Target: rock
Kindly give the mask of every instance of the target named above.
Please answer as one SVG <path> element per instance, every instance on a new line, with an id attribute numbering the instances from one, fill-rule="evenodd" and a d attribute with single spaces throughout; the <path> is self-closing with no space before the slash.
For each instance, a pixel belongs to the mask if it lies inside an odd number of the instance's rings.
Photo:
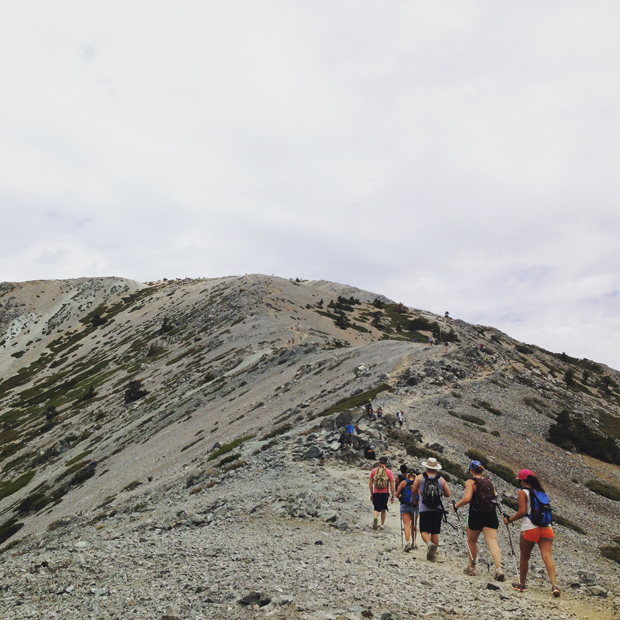
<path id="1" fill-rule="evenodd" d="M 583 585 L 596 585 L 597 581 L 596 574 L 591 571 L 578 570 L 578 574 L 580 579 L 580 583 Z"/>
<path id="2" fill-rule="evenodd" d="M 373 616 L 373 614 L 371 610 L 369 609 L 367 609 L 361 612 L 362 617 L 367 618 L 372 618 Z"/>
<path id="3" fill-rule="evenodd" d="M 307 460 L 320 458 L 323 456 L 323 452 L 316 446 L 312 446 L 304 453 L 303 458 Z"/>
<path id="4" fill-rule="evenodd" d="M 588 595 L 592 596 L 596 596 L 602 598 L 607 598 L 608 594 L 608 591 L 601 587 L 596 585 L 592 586 L 589 586 L 586 591 L 587 591 Z"/>
<path id="5" fill-rule="evenodd" d="M 323 541 L 319 540 L 318 540 L 313 544 L 318 545 L 323 545 Z"/>
<path id="6" fill-rule="evenodd" d="M 488 590 L 497 591 L 501 589 L 500 586 L 497 585 L 491 582 L 488 582 L 486 586 L 487 591 Z"/>
<path id="7" fill-rule="evenodd" d="M 258 605 L 259 607 L 263 607 L 269 604 L 271 600 L 266 594 L 256 591 L 252 591 L 237 601 L 239 604 L 247 606 Z"/>
<path id="8" fill-rule="evenodd" d="M 381 620 L 401 620 L 401 616 L 397 613 L 388 611 L 381 614 L 380 619 Z"/>

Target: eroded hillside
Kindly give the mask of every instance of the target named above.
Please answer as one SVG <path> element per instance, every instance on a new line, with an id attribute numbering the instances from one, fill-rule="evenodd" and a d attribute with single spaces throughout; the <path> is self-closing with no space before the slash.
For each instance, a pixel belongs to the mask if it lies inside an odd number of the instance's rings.
<path id="1" fill-rule="evenodd" d="M 73 515 L 95 528 L 127 507 L 163 501 L 170 489 L 196 486 L 196 497 L 210 494 L 204 471 L 219 483 L 228 476 L 239 476 L 251 466 L 249 447 L 255 451 L 284 450 L 292 441 L 305 447 L 293 457 L 304 460 L 305 451 L 315 446 L 322 464 L 339 457 L 335 438 L 343 413 L 358 421 L 358 446 L 373 441 L 382 453 L 410 458 L 437 455 L 456 485 L 462 481 L 468 453 L 483 457 L 509 507 L 516 491 L 510 483 L 514 471 L 526 466 L 540 473 L 553 496 L 558 515 L 578 545 L 580 539 L 599 562 L 598 547 L 609 542 L 618 525 L 618 502 L 588 490 L 588 481 L 620 486 L 620 468 L 614 463 L 620 435 L 620 374 L 602 365 L 520 343 L 499 331 L 403 306 L 378 295 L 330 282 L 291 281 L 264 275 L 200 280 L 176 280 L 144 284 L 118 278 L 0 284 L 0 442 L 2 542 L 13 553 L 31 548 Z M 387 413 L 387 424 L 379 429 L 361 420 L 361 404 L 370 397 Z M 388 423 L 397 411 L 405 411 L 405 429 L 399 433 Z M 582 453 L 581 440 L 602 446 L 594 459 Z M 559 415 L 560 428 L 555 446 L 545 438 Z M 359 469 L 364 464 L 356 456 L 348 465 Z M 429 336 L 442 343 L 431 347 Z"/>

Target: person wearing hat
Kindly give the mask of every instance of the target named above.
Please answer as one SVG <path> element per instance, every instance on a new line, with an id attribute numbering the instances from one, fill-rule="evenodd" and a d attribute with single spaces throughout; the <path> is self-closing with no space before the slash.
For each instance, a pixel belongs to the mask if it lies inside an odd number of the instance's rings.
<path id="1" fill-rule="evenodd" d="M 552 555 L 552 545 L 554 538 L 554 532 L 551 525 L 537 526 L 531 521 L 532 509 L 532 492 L 546 495 L 541 483 L 531 470 L 523 469 L 518 474 L 517 479 L 520 483 L 521 489 L 518 494 L 518 512 L 510 517 L 504 516 L 504 521 L 506 525 L 522 518 L 520 541 L 519 583 L 512 584 L 513 589 L 522 592 L 526 592 L 526 580 L 529 568 L 529 562 L 532 550 L 538 544 L 552 587 L 552 597 L 560 597 L 560 590 L 557 584 L 556 570 Z"/>
<path id="2" fill-rule="evenodd" d="M 374 512 L 373 529 L 376 530 L 380 527 L 383 531 L 384 527 L 389 496 L 388 490 L 391 491 L 391 502 L 394 502 L 395 489 L 394 486 L 394 476 L 391 470 L 387 468 L 388 458 L 384 456 L 380 458 L 379 467 L 374 468 L 371 472 L 369 482 L 370 493 L 371 493 L 370 499 L 373 504 Z M 381 516 L 381 525 L 378 526 L 378 521 L 379 513 Z"/>
<path id="3" fill-rule="evenodd" d="M 453 505 L 455 512 L 461 507 L 469 504 L 469 510 L 466 523 L 467 542 L 469 549 L 469 565 L 464 571 L 467 575 L 476 576 L 475 565 L 478 553 L 477 541 L 482 531 L 487 545 L 495 564 L 495 580 L 504 582 L 505 576 L 501 566 L 501 550 L 497 541 L 497 536 L 499 525 L 496 509 L 496 493 L 490 480 L 484 476 L 484 467 L 480 461 L 472 460 L 469 464 L 469 471 L 471 478 L 465 482 L 465 492 L 463 498 Z"/>
<path id="4" fill-rule="evenodd" d="M 423 474 L 417 476 L 412 487 L 412 495 L 419 493 L 420 498 L 419 507 L 419 530 L 422 538 L 427 547 L 427 560 L 435 562 L 441 527 L 441 522 L 444 512 L 442 497 L 450 497 L 450 490 L 446 481 L 437 472 L 443 468 L 435 458 L 429 458 L 421 465 L 427 469 Z"/>

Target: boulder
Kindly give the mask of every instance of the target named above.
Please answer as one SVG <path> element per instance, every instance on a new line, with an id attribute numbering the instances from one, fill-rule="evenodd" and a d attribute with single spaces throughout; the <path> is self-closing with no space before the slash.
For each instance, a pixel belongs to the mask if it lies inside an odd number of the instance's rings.
<path id="1" fill-rule="evenodd" d="M 314 459 L 322 458 L 323 454 L 323 453 L 315 444 L 307 449 L 303 456 L 303 458 L 307 460 Z"/>

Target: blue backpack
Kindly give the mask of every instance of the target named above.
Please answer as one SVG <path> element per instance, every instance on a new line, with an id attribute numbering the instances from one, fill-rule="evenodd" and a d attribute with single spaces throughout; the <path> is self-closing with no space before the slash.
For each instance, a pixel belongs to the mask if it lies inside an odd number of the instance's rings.
<path id="1" fill-rule="evenodd" d="M 401 493 L 401 503 L 409 506 L 413 506 L 417 504 L 417 501 L 415 501 L 412 494 L 412 490 L 413 480 L 407 480 L 406 485 Z"/>
<path id="2" fill-rule="evenodd" d="M 546 493 L 534 490 L 529 488 L 531 514 L 527 515 L 530 519 L 533 525 L 541 527 L 551 526 L 552 522 L 552 511 L 550 505 L 550 501 Z"/>

